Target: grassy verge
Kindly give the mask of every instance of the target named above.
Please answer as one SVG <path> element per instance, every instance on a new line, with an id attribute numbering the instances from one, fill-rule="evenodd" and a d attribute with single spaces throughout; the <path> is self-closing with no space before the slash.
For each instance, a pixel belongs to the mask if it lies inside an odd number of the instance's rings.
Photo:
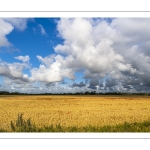
<path id="1" fill-rule="evenodd" d="M 59 124 L 55 126 L 54 125 L 46 126 L 42 127 L 44 128 L 37 128 L 35 124 L 31 122 L 31 120 L 30 119 L 26 120 L 23 119 L 23 115 L 22 114 L 18 114 L 18 118 L 17 118 L 16 122 L 12 122 L 11 120 L 10 124 L 11 128 L 11 132 L 150 132 L 150 120 L 145 121 L 140 123 L 136 122 L 134 123 L 130 123 L 124 122 L 126 123 L 112 126 L 106 126 L 98 127 L 88 126 L 77 128 L 76 126 L 72 127 L 64 127 L 59 125 Z M 0 129 L 0 132 L 9 132 L 3 129 Z"/>

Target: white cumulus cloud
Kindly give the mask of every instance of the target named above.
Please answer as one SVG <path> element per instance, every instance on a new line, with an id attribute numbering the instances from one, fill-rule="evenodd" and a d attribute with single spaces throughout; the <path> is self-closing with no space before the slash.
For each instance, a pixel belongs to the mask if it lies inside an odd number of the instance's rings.
<path id="1" fill-rule="evenodd" d="M 10 33 L 10 31 L 11 33 L 14 28 L 10 23 L 8 23 L 2 19 L 0 19 L 0 47 L 3 46 L 10 46 L 11 44 L 6 37 L 6 35 Z"/>
<path id="2" fill-rule="evenodd" d="M 17 29 L 21 31 L 25 30 L 27 28 L 27 24 L 29 19 L 25 18 L 5 18 L 4 20 L 9 23 Z"/>
<path id="3" fill-rule="evenodd" d="M 30 61 L 30 57 L 27 55 L 25 56 L 20 56 L 14 57 L 15 59 L 23 61 L 24 63 L 28 63 Z"/>

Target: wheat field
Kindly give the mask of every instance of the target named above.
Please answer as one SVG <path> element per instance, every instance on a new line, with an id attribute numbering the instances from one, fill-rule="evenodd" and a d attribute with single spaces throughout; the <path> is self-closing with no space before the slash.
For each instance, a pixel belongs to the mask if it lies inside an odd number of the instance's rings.
<path id="1" fill-rule="evenodd" d="M 135 122 L 141 122 L 150 119 L 150 96 L 55 96 L 51 96 L 0 96 L 0 127 L 9 131 L 10 129 L 10 122 L 16 120 L 18 113 L 22 113 L 25 119 L 31 118 L 31 119 L 38 127 L 47 126 L 51 124 L 55 125 L 60 124 L 61 126 L 68 127 L 74 126 L 79 127 L 83 127 L 88 125 L 95 126 L 114 125 L 126 122 L 130 123 Z"/>

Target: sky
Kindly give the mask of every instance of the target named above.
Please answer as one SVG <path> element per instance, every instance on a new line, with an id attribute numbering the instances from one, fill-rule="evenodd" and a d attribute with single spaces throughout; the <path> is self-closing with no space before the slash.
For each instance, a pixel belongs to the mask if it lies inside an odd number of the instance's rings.
<path id="1" fill-rule="evenodd" d="M 63 17 L 65 18 L 0 18 L 0 91 L 18 92 L 25 93 L 70 93 L 90 91 L 103 92 L 150 92 L 150 25 L 150 18 L 70 18 Z"/>

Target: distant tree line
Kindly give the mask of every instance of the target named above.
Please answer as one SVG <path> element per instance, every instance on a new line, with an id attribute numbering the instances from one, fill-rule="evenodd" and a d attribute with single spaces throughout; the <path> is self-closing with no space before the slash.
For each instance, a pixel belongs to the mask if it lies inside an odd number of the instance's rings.
<path id="1" fill-rule="evenodd" d="M 96 91 L 90 91 L 92 92 L 88 91 L 83 92 L 69 93 L 36 93 L 38 94 L 31 93 L 33 94 L 26 93 L 12 92 L 4 91 L 0 91 L 0 95 L 150 95 L 150 93 L 130 93 L 116 92 L 112 92 L 100 93 L 96 93 Z"/>

